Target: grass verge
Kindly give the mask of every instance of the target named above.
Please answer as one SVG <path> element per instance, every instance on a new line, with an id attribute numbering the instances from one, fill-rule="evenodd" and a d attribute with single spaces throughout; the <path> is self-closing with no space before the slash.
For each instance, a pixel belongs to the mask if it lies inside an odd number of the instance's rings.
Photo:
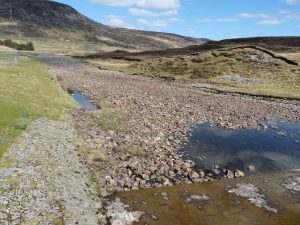
<path id="1" fill-rule="evenodd" d="M 16 137 L 24 130 L 30 122 L 39 118 L 43 117 L 56 120 L 60 119 L 64 120 L 68 119 L 68 112 L 73 108 L 77 107 L 76 103 L 72 99 L 72 98 L 59 87 L 55 83 L 46 65 L 39 60 L 34 58 L 22 57 L 20 65 L 0 68 L 0 158 Z"/>

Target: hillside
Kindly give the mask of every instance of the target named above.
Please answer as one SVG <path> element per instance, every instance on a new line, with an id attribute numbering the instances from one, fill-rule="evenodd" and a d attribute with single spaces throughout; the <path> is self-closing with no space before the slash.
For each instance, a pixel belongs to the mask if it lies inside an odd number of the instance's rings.
<path id="1" fill-rule="evenodd" d="M 291 52 L 300 51 L 300 36 L 295 36 L 287 37 L 281 36 L 283 37 L 257 37 L 247 38 L 229 39 L 223 40 L 219 43 L 225 45 L 253 45 L 262 47 L 271 50 L 275 52 Z"/>
<path id="2" fill-rule="evenodd" d="M 218 41 L 207 41 L 206 43 L 199 45 L 194 45 L 181 48 L 172 48 L 168 49 L 147 51 L 130 53 L 122 52 L 101 53 L 91 54 L 84 56 L 87 58 L 93 58 L 106 59 L 110 58 L 119 59 L 128 59 L 132 61 L 138 61 L 146 59 L 150 59 L 162 57 L 169 57 L 181 55 L 191 54 L 201 52 L 205 52 L 229 47 L 246 46 L 255 46 L 270 50 L 279 53 L 287 53 L 285 54 L 294 53 L 300 53 L 300 37 L 294 36 L 296 37 L 259 37 L 249 38 L 233 39 L 229 39 Z"/>
<path id="3" fill-rule="evenodd" d="M 89 62 L 96 64 L 99 68 L 111 70 L 123 71 L 129 74 L 167 78 L 173 80 L 188 80 L 193 82 L 206 83 L 219 86 L 230 87 L 232 91 L 243 92 L 260 95 L 299 98 L 300 94 L 300 69 L 299 65 L 300 47 L 300 37 L 283 37 L 271 38 L 268 37 L 264 38 L 255 38 L 224 40 L 219 42 L 213 41 L 208 42 L 203 45 L 191 46 L 185 48 L 161 50 L 132 53 L 118 53 L 114 52 L 103 54 L 100 53 L 86 56 Z"/>
<path id="4" fill-rule="evenodd" d="M 115 28 L 98 23 L 81 14 L 71 7 L 54 1 L 44 0 L 0 0 L 0 9 L 1 37 L 10 37 L 22 39 L 30 38 L 38 40 L 42 38 L 50 43 L 53 41 L 67 42 L 66 45 L 70 42 L 85 42 L 97 45 L 107 46 L 108 48 L 113 47 L 117 49 L 131 49 L 142 50 L 185 47 L 190 45 L 201 44 L 207 40 L 180 36 L 174 34 L 155 32 L 142 31 L 120 28 Z M 13 23 L 9 23 L 10 15 L 10 5 L 12 10 Z M 90 46 L 85 45 L 88 50 Z"/>

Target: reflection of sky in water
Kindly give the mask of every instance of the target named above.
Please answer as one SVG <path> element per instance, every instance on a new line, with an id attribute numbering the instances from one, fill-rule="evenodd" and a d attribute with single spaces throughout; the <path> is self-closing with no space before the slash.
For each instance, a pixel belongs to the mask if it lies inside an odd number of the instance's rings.
<path id="1" fill-rule="evenodd" d="M 97 106 L 92 103 L 91 100 L 79 92 L 76 92 L 72 93 L 73 98 L 78 102 L 82 109 L 86 111 L 90 111 L 97 110 Z"/>
<path id="2" fill-rule="evenodd" d="M 214 164 L 233 169 L 246 169 L 251 163 L 260 171 L 264 171 L 265 172 L 275 170 L 275 171 L 287 169 L 300 169 L 300 123 L 290 123 L 278 120 L 274 120 L 269 122 L 268 121 L 269 127 L 266 131 L 246 130 L 231 130 L 214 126 L 210 126 L 209 124 L 202 124 L 194 130 L 190 139 L 190 143 L 185 147 L 185 151 L 188 155 L 185 158 L 191 158 L 196 161 L 198 166 L 209 168 Z M 200 156 L 206 156 L 206 160 L 199 160 Z M 286 136 L 279 135 L 278 132 L 282 132 L 286 133 Z"/>

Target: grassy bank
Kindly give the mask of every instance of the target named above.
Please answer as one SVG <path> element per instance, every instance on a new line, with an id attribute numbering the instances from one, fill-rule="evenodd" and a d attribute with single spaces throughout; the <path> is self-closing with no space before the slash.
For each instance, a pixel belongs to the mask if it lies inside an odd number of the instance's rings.
<path id="1" fill-rule="evenodd" d="M 22 131 L 26 129 L 27 125 L 32 121 L 39 118 L 44 117 L 52 119 L 67 119 L 69 110 L 76 106 L 71 97 L 55 84 L 51 75 L 48 70 L 46 65 L 37 59 L 22 57 L 20 65 L 0 68 L 0 158 L 11 143 Z"/>
<path id="2" fill-rule="evenodd" d="M 300 66 L 290 64 L 281 59 L 272 56 L 260 50 L 251 48 L 236 49 L 231 48 L 217 50 L 170 57 L 163 57 L 150 60 L 143 60 L 140 62 L 132 62 L 123 60 L 109 59 L 99 61 L 95 60 L 88 61 L 104 69 L 123 71 L 129 74 L 136 74 L 153 77 L 173 78 L 177 80 L 191 80 L 197 82 L 214 84 L 219 86 L 232 87 L 228 91 L 240 92 L 261 95 L 279 97 L 284 97 L 300 99 Z M 240 78 L 235 81 L 234 77 Z M 295 60 L 296 55 L 291 59 Z"/>

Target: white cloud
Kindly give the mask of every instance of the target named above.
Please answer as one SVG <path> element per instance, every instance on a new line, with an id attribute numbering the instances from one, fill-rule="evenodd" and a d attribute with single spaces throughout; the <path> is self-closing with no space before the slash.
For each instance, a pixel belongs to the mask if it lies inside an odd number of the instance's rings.
<path id="1" fill-rule="evenodd" d="M 300 20 L 300 14 L 297 14 L 287 10 L 280 10 L 279 13 L 280 14 L 286 18 L 286 19 L 291 20 Z"/>
<path id="2" fill-rule="evenodd" d="M 100 3 L 105 5 L 119 7 L 132 7 L 147 8 L 151 8 L 169 10 L 176 10 L 178 11 L 180 7 L 180 0 L 89 0 L 96 3 Z"/>
<path id="3" fill-rule="evenodd" d="M 242 18 L 253 19 L 261 18 L 259 19 L 264 19 L 271 18 L 271 16 L 267 14 L 261 13 L 256 14 L 258 13 L 250 13 L 244 12 L 245 13 L 241 13 L 239 16 Z"/>
<path id="4" fill-rule="evenodd" d="M 262 20 L 256 23 L 259 25 L 261 25 L 270 26 L 279 25 L 283 23 L 284 22 L 277 19 L 272 19 L 268 20 Z"/>
<path id="5" fill-rule="evenodd" d="M 114 15 L 111 15 L 107 16 L 108 19 L 105 23 L 108 25 L 115 27 L 120 27 L 132 29 L 134 28 L 134 26 L 128 23 L 121 17 Z"/>
<path id="6" fill-rule="evenodd" d="M 143 9 L 135 8 L 130 8 L 129 11 L 130 14 L 138 16 L 154 17 L 167 16 L 173 16 L 178 14 L 178 11 L 176 10 L 169 10 L 161 12 L 156 12 Z"/>
<path id="7" fill-rule="evenodd" d="M 170 19 L 160 20 L 162 19 L 158 20 L 151 21 L 143 19 L 139 19 L 138 22 L 139 23 L 143 25 L 155 27 L 165 27 L 170 25 L 174 23 L 180 22 L 183 21 L 177 18 L 168 18 Z"/>
<path id="8" fill-rule="evenodd" d="M 214 19 L 208 18 L 204 18 L 206 19 L 201 19 L 197 21 L 200 23 L 220 23 L 233 22 L 237 22 L 240 20 L 237 18 L 218 18 Z"/>
<path id="9" fill-rule="evenodd" d="M 291 12 L 287 10 L 282 9 L 282 10 L 277 11 L 280 13 L 278 14 L 284 15 L 292 13 Z"/>
<path id="10" fill-rule="evenodd" d="M 300 3 L 300 0 L 281 0 L 284 2 L 290 5 L 291 5 L 295 4 Z"/>

